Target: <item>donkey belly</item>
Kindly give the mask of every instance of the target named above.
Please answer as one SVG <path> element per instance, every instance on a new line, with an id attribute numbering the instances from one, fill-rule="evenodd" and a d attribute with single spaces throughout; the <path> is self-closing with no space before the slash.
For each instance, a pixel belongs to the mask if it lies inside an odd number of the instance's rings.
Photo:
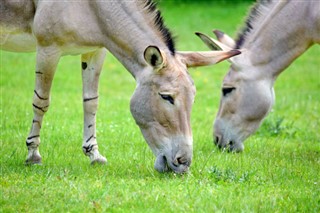
<path id="1" fill-rule="evenodd" d="M 36 41 L 32 34 L 32 25 L 35 12 L 35 4 L 33 0 L 1 0 L 0 3 L 0 48 L 7 51 L 20 52 L 30 52 L 36 50 Z"/>
<path id="2" fill-rule="evenodd" d="M 0 47 L 2 50 L 14 52 L 34 52 L 36 49 L 36 40 L 32 34 L 31 33 L 21 32 L 17 32 L 11 33 L 4 30 L 3 30 L 0 35 Z M 2 27 L 1 30 L 3 29 Z"/>

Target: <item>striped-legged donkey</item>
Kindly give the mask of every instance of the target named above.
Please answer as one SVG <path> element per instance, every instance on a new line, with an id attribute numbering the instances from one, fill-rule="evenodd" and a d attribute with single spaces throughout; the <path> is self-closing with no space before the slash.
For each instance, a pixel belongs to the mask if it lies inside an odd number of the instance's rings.
<path id="1" fill-rule="evenodd" d="M 192 133 L 190 125 L 190 115 L 195 93 L 195 86 L 187 71 L 187 67 L 207 65 L 216 63 L 239 53 L 239 51 L 181 52 L 176 51 L 170 31 L 165 27 L 160 13 L 153 2 L 149 0 L 121 1 L 84 0 L 80 1 L 11 0 L 1 0 L 0 8 L 1 49 L 9 51 L 24 52 L 36 50 L 36 67 L 35 71 L 36 79 L 33 100 L 33 106 L 34 116 L 30 133 L 26 141 L 28 152 L 26 163 L 31 164 L 41 163 L 41 157 L 39 152 L 40 132 L 44 115 L 50 106 L 50 88 L 60 56 L 72 54 L 81 54 L 83 87 L 84 128 L 83 143 L 82 147 L 85 154 L 90 157 L 91 163 L 105 163 L 106 159 L 99 153 L 96 136 L 96 113 L 98 105 L 98 83 L 103 61 L 108 50 L 120 61 L 136 80 L 137 86 L 131 100 L 130 106 L 131 112 L 143 135 L 156 157 L 155 164 L 155 169 L 160 172 L 171 170 L 178 173 L 186 172 L 191 164 L 192 156 Z"/>

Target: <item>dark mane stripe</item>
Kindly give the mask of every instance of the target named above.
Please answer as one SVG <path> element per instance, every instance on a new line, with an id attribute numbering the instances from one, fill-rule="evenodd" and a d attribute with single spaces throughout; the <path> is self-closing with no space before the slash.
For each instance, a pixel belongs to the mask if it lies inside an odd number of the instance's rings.
<path id="1" fill-rule="evenodd" d="M 151 0 L 146 0 L 145 4 L 145 8 L 149 11 L 148 12 L 152 14 L 155 13 L 154 23 L 155 25 L 161 33 L 165 43 L 166 43 L 166 45 L 170 51 L 173 56 L 175 53 L 175 47 L 174 40 L 170 31 L 165 25 L 163 19 L 161 15 L 161 13 L 157 8 L 157 4 Z"/>
<path id="2" fill-rule="evenodd" d="M 248 17 L 246 19 L 244 27 L 242 28 L 238 34 L 236 41 L 236 49 L 240 49 L 243 45 L 245 41 L 245 40 L 250 32 L 252 32 L 253 28 L 253 24 L 256 20 L 261 15 L 260 13 L 261 7 L 265 7 L 271 4 L 272 2 L 272 0 L 258 0 L 257 3 L 254 4 L 250 10 Z"/>

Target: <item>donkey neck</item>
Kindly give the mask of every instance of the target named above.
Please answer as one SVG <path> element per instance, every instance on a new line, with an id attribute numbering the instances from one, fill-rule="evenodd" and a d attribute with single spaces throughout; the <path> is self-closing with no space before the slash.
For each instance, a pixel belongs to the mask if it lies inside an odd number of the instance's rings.
<path id="1" fill-rule="evenodd" d="M 291 1 L 283 6 L 281 10 L 280 10 L 266 21 L 263 22 L 263 18 L 257 21 L 263 24 L 257 28 L 258 22 L 256 25 L 257 29 L 254 29 L 252 33 L 248 35 L 244 44 L 242 47 L 248 49 L 249 57 L 253 66 L 263 67 L 263 70 L 274 79 L 298 57 L 310 47 L 313 43 L 313 39 L 311 34 L 314 23 L 309 14 L 311 8 L 309 4 L 296 1 Z M 297 14 L 296 11 L 300 11 Z"/>
<path id="2" fill-rule="evenodd" d="M 167 56 L 175 53 L 170 49 L 166 43 L 166 39 L 171 39 L 169 31 L 165 27 L 162 22 L 162 20 L 154 5 L 149 8 L 145 5 L 151 2 L 149 1 L 97 1 L 92 5 L 95 7 L 98 20 L 104 38 L 103 45 L 114 54 L 117 59 L 125 66 L 134 77 L 146 67 L 147 65 L 144 58 L 144 52 L 147 47 L 151 45 L 159 47 Z M 161 30 L 165 30 L 168 34 L 168 38 L 165 38 Z M 158 27 L 156 23 L 157 19 L 161 19 Z"/>

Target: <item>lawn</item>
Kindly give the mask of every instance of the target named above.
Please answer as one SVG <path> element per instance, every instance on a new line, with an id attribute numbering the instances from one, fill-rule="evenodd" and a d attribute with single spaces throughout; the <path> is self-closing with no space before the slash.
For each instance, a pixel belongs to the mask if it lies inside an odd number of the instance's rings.
<path id="1" fill-rule="evenodd" d="M 43 166 L 24 166 L 27 153 L 25 142 L 32 120 L 32 100 L 34 85 L 35 54 L 18 54 L 0 51 L 0 84 L 1 100 L 0 105 L 1 131 L 0 135 L 1 149 L 1 187 L 0 212 L 320 212 L 320 59 L 320 45 L 315 45 L 291 65 L 278 79 L 275 85 L 276 103 L 273 110 L 257 133 L 245 142 L 245 152 L 238 154 L 220 152 L 212 143 L 212 123 L 218 108 L 221 82 L 228 66 L 226 62 L 207 68 L 200 68 L 189 70 L 198 89 L 192 115 L 192 123 L 194 139 L 194 157 L 190 172 L 181 176 L 171 173 L 160 174 L 153 169 L 154 157 L 143 138 L 130 113 L 129 102 L 135 87 L 134 79 L 112 55 L 107 55 L 100 81 L 99 110 L 97 114 L 97 134 L 100 152 L 108 158 L 108 166 L 89 166 L 89 160 L 82 152 L 82 93 L 80 65 L 80 56 L 67 56 L 61 59 L 53 84 L 50 109 L 45 117 L 41 134 L 42 140 L 40 148 L 43 159 Z M 212 29 L 220 29 L 234 36 L 239 28 L 250 4 L 246 2 L 235 4 L 211 1 L 196 3 L 180 1 L 176 6 L 173 1 L 161 1 L 160 6 L 166 23 L 177 38 L 177 49 L 182 50 L 208 50 L 193 33 L 198 31 L 210 34 Z"/>

